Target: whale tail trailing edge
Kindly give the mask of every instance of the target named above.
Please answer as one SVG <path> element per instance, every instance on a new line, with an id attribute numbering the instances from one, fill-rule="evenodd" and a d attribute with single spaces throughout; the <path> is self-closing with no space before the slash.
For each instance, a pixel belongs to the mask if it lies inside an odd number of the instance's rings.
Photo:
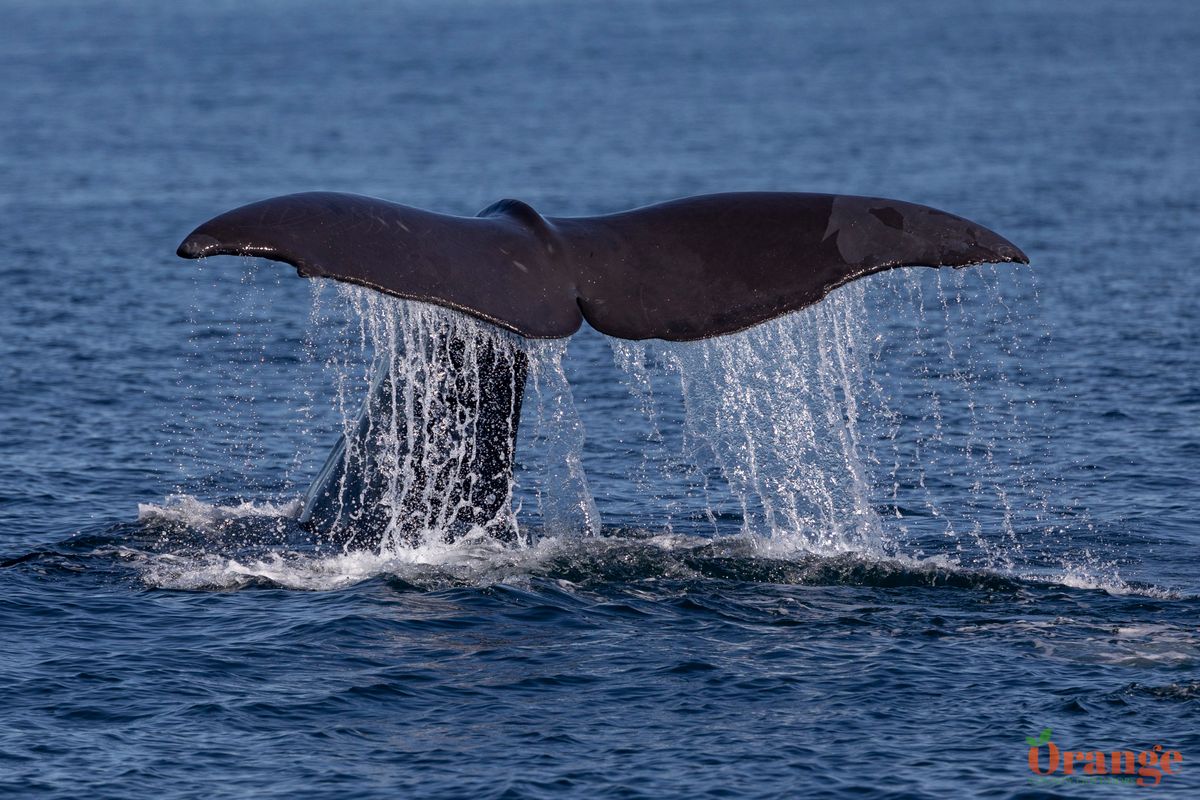
<path id="1" fill-rule="evenodd" d="M 926 206 L 877 198 L 801 193 L 730 193 L 687 198 L 610 215 L 547 219 L 519 200 L 500 201 L 474 217 L 447 216 L 368 197 L 338 193 L 314 192 L 277 197 L 234 209 L 199 226 L 179 245 L 178 254 L 188 259 L 223 254 L 257 256 L 293 264 L 302 276 L 334 278 L 397 296 L 460 310 L 531 339 L 573 335 L 584 319 L 601 332 L 624 339 L 696 340 L 734 332 L 813 304 L 843 283 L 901 266 L 960 267 L 976 264 L 1029 261 L 1015 245 L 979 224 Z"/>

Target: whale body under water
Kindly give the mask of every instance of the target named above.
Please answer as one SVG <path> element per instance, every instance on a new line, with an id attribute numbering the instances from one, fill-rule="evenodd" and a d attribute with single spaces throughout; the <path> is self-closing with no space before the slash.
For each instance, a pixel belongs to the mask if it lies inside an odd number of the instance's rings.
<path id="1" fill-rule="evenodd" d="M 228 254 L 261 257 L 294 265 L 301 276 L 330 278 L 394 296 L 452 308 L 529 339 L 558 338 L 573 335 L 585 321 L 602 333 L 624 339 L 698 340 L 737 332 L 815 303 L 847 282 L 897 267 L 964 267 L 988 263 L 1029 263 L 1025 254 L 1007 239 L 973 221 L 925 206 L 881 198 L 805 193 L 730 193 L 691 197 L 598 217 L 546 218 L 521 201 L 501 200 L 473 217 L 451 216 L 348 193 L 310 192 L 272 198 L 242 206 L 203 223 L 186 237 L 176 252 L 186 259 Z M 377 546 L 384 540 L 418 542 L 433 527 L 449 541 L 479 526 L 498 539 L 512 539 L 516 533 L 511 505 L 514 453 L 528 366 L 522 351 L 454 330 L 423 346 L 438 350 L 444 368 L 409 377 L 432 385 L 408 393 L 389 364 L 379 365 L 356 423 L 339 440 L 305 497 L 299 523 L 307 529 Z M 459 421 L 400 431 L 402 450 L 376 448 L 376 432 L 397 414 L 401 396 L 418 419 Z M 454 470 L 433 469 L 422 455 L 450 448 L 458 454 Z M 397 470 L 380 467 L 383 458 L 406 461 L 404 491 L 396 492 Z"/>

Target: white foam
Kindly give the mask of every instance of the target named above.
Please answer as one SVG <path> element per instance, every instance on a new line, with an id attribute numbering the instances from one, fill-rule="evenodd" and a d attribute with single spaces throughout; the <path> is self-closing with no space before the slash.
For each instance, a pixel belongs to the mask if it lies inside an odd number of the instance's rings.
<path id="1" fill-rule="evenodd" d="M 377 578 L 395 578 L 425 589 L 462 586 L 484 587 L 499 584 L 524 584 L 536 573 L 551 576 L 563 565 L 604 573 L 606 561 L 629 559 L 630 548 L 641 549 L 655 563 L 657 552 L 670 572 L 677 567 L 690 571 L 688 551 L 701 551 L 699 557 L 802 562 L 816 566 L 826 559 L 845 559 L 918 572 L 934 569 L 955 573 L 981 574 L 948 555 L 916 556 L 818 548 L 802 536 L 791 538 L 742 533 L 712 539 L 667 531 L 626 536 L 581 537 L 577 535 L 540 537 L 531 544 L 503 544 L 479 528 L 454 543 L 433 542 L 373 550 L 312 551 L 267 544 L 222 551 L 212 542 L 204 542 L 199 551 L 188 551 L 195 543 L 165 553 L 122 548 L 120 558 L 138 570 L 145 585 L 161 589 L 227 591 L 263 585 L 303 591 L 335 591 Z M 216 506 L 182 495 L 162 505 L 144 505 L 143 520 L 166 519 L 185 521 L 203 531 L 206 525 L 233 519 L 259 519 L 280 513 L 294 515 L 295 504 L 246 503 L 236 506 Z M 1079 589 L 1101 590 L 1111 594 L 1170 598 L 1178 595 L 1156 587 L 1135 586 L 1078 572 L 1018 575 L 1008 571 L 982 570 L 983 574 Z M 1110 635 L 1126 643 L 1160 639 L 1173 633 L 1158 626 L 1141 625 L 1113 629 Z M 1179 646 L 1155 653 L 1124 647 L 1110 654 L 1114 658 L 1136 657 L 1178 659 Z M 1056 620 L 1051 628 L 1071 621 Z"/>
<path id="2" fill-rule="evenodd" d="M 1182 596 L 1179 592 L 1159 587 L 1137 586 L 1128 583 L 1113 569 L 1100 573 L 1089 571 L 1085 566 L 1070 566 L 1060 573 L 1053 574 L 1049 580 L 1074 589 L 1099 590 L 1115 596 L 1143 596 L 1158 599 L 1178 599 Z"/>
<path id="3" fill-rule="evenodd" d="M 186 493 L 168 496 L 162 504 L 144 503 L 138 505 L 138 521 L 145 522 L 160 520 L 179 522 L 190 527 L 201 528 L 217 523 L 254 517 L 295 519 L 299 515 L 303 503 L 298 499 L 280 503 L 244 501 L 236 505 L 224 505 L 208 503 Z"/>
<path id="4" fill-rule="evenodd" d="M 182 554 L 142 554 L 141 572 L 144 583 L 155 588 L 182 590 L 232 590 L 264 584 L 290 589 L 312 591 L 338 590 L 378 577 L 394 577 L 428 588 L 450 585 L 484 586 L 523 580 L 534 566 L 559 551 L 560 540 L 546 539 L 531 547 L 510 547 L 477 533 L 453 544 L 440 543 L 378 551 L 354 551 L 325 554 L 278 551 L 256 556 L 231 556 L 214 553 Z"/>

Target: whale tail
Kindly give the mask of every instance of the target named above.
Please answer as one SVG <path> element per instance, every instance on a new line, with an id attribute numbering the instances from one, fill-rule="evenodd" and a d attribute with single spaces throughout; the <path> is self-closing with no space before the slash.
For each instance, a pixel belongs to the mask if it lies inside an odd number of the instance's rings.
<path id="1" fill-rule="evenodd" d="M 975 222 L 924 206 L 876 198 L 800 193 L 731 193 L 688 198 L 609 215 L 572 218 L 545 218 L 519 200 L 500 201 L 474 217 L 449 216 L 357 195 L 316 192 L 274 198 L 240 207 L 200 225 L 179 245 L 178 254 L 188 259 L 223 254 L 257 256 L 293 264 L 302 276 L 325 277 L 459 310 L 531 339 L 573 335 L 584 319 L 604 334 L 629 339 L 694 340 L 731 333 L 819 301 L 836 287 L 866 275 L 902 266 L 959 267 L 982 263 L 1029 262 L 1017 246 Z"/>
<path id="2" fill-rule="evenodd" d="M 686 198 L 610 215 L 547 219 L 521 201 L 503 200 L 473 217 L 448 216 L 358 195 L 312 192 L 273 198 L 234 209 L 198 226 L 179 246 L 177 254 L 188 259 L 225 254 L 263 257 L 292 264 L 302 276 L 331 278 L 400 297 L 452 308 L 528 338 L 570 337 L 585 321 L 604 334 L 627 339 L 696 340 L 735 332 L 815 303 L 839 286 L 868 275 L 903 266 L 954 267 L 1029 260 L 1013 243 L 975 222 L 925 206 L 880 198 L 801 193 L 733 193 Z M 504 518 L 511 493 L 513 448 L 525 377 L 525 360 L 484 354 L 475 360 L 485 368 L 481 380 L 441 387 L 438 414 L 476 414 L 477 423 L 457 435 L 468 438 L 465 460 L 447 474 L 418 470 L 406 475 L 401 497 L 441 498 L 432 504 L 395 502 L 396 461 L 420 463 L 448 443 L 438 441 L 433 429 L 415 432 L 394 452 L 381 453 L 371 432 L 400 390 L 386 365 L 381 368 L 357 425 L 339 443 L 307 497 L 301 523 L 315 530 L 345 529 L 380 540 L 412 540 L 434 525 L 454 537 L 462 528 Z M 463 341 L 450 343 L 450 372 L 463 371 Z"/>

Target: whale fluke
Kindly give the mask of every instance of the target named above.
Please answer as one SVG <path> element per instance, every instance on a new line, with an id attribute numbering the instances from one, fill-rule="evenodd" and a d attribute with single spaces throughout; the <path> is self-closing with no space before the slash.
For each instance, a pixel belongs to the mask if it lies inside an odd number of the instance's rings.
<path id="1" fill-rule="evenodd" d="M 472 218 L 446 215 L 353 194 L 311 192 L 266 199 L 222 214 L 196 228 L 177 249 L 180 257 L 195 258 L 223 254 L 257 256 L 293 264 L 302 276 L 334 278 L 397 296 L 457 309 L 531 339 L 571 336 L 584 320 L 605 334 L 628 339 L 696 340 L 738 331 L 819 301 L 833 289 L 857 278 L 900 266 L 960 267 L 984 263 L 1029 262 L 1018 247 L 982 225 L 926 206 L 879 198 L 803 193 L 730 193 L 691 197 L 604 216 L 547 219 L 519 200 L 502 200 Z"/>
<path id="2" fill-rule="evenodd" d="M 520 200 L 502 200 L 472 218 L 444 215 L 357 195 L 316 192 L 267 199 L 227 212 L 197 227 L 177 249 L 185 259 L 224 254 L 258 256 L 293 264 L 302 276 L 326 277 L 462 311 L 528 338 L 567 337 L 585 321 L 605 334 L 628 339 L 696 340 L 734 332 L 815 303 L 839 286 L 866 275 L 901 266 L 960 267 L 974 264 L 1029 261 L 1015 245 L 977 223 L 924 206 L 884 199 L 821 194 L 735 193 L 687 198 L 611 215 L 546 219 Z M 409 403 L 392 364 L 382 360 L 359 418 L 342 437 L 307 494 L 300 522 L 309 530 L 340 535 L 349 542 L 421 542 L 433 529 L 449 540 L 481 527 L 496 538 L 511 540 L 518 534 L 510 509 L 514 451 L 527 368 L 525 354 L 451 333 L 414 357 L 439 356 L 438 368 L 424 369 Z M 425 431 L 396 424 L 402 407 L 425 419 Z M 381 444 L 380 431 L 394 431 L 391 445 Z"/>

